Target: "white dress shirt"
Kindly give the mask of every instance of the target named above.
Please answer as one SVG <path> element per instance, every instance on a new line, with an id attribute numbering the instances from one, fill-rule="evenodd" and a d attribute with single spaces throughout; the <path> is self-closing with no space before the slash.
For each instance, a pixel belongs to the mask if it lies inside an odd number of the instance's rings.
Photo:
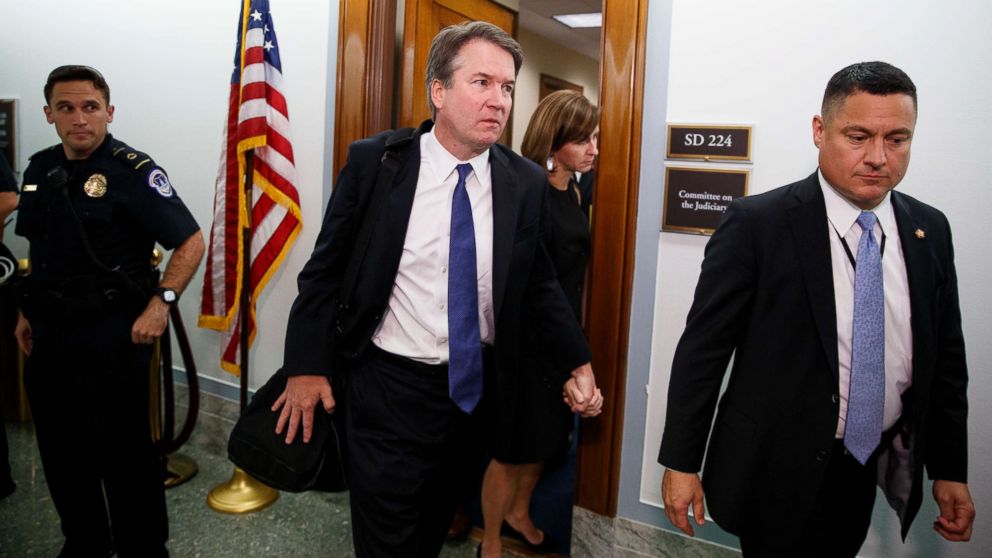
<path id="1" fill-rule="evenodd" d="M 387 310 L 373 339 L 374 343 L 385 351 L 429 364 L 439 364 L 448 362 L 448 263 L 452 199 L 458 176 L 456 165 L 468 162 L 474 169 L 465 182 L 471 205 L 476 244 L 479 314 L 481 342 L 492 345 L 495 333 L 492 294 L 493 206 L 489 150 L 468 161 L 460 161 L 444 148 L 431 130 L 420 137 L 421 156 L 418 180 L 402 254 Z"/>
<path id="2" fill-rule="evenodd" d="M 912 384 L 912 346 L 911 311 L 906 267 L 891 201 L 891 194 L 887 194 L 881 203 L 870 211 L 876 213 L 877 221 L 873 231 L 880 246 L 883 234 L 885 242 L 881 260 L 884 293 L 885 369 L 885 398 L 883 416 L 883 431 L 891 428 L 900 417 L 902 410 L 901 394 Z M 838 235 L 844 237 L 853 257 L 857 258 L 857 251 L 862 231 L 857 219 L 862 210 L 842 196 L 827 183 L 822 173 L 818 173 L 825 202 L 828 221 L 837 323 L 840 407 L 836 438 L 843 438 L 845 430 L 851 367 L 855 270 Z"/>

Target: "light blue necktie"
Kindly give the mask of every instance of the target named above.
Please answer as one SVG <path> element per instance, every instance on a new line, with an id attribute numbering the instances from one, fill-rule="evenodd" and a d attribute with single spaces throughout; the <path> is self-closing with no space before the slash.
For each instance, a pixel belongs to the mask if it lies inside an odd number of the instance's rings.
<path id="1" fill-rule="evenodd" d="M 466 180 L 473 169 L 470 164 L 459 164 L 456 168 L 458 176 L 452 203 L 448 276 L 449 394 L 453 402 L 466 413 L 471 413 L 480 401 L 483 387 L 482 349 L 479 322 L 475 233 L 470 201 L 466 188 Z"/>
<path id="2" fill-rule="evenodd" d="M 858 247 L 856 265 L 851 370 L 845 436 L 845 447 L 860 463 L 865 464 L 878 445 L 881 437 L 885 391 L 884 320 L 884 296 L 880 249 L 874 238 L 873 231 L 877 218 L 873 212 L 862 212 L 857 221 L 863 230 Z"/>

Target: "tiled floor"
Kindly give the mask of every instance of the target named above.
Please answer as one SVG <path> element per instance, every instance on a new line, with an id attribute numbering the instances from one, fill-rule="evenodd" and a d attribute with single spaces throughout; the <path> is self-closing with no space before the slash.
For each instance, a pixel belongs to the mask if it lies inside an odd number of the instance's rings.
<path id="1" fill-rule="evenodd" d="M 346 494 L 307 493 L 303 494 L 284 493 L 268 508 L 246 515 L 229 515 L 213 511 L 206 504 L 207 493 L 213 488 L 229 480 L 233 469 L 229 461 L 213 450 L 217 444 L 188 443 L 182 449 L 182 453 L 194 459 L 199 466 L 199 473 L 190 481 L 166 492 L 171 536 L 168 546 L 173 558 L 214 558 L 307 557 L 342 558 L 352 557 L 350 516 Z M 16 492 L 0 502 L 0 558 L 55 557 L 63 542 L 58 519 L 45 482 L 32 424 L 28 423 L 7 423 L 6 427 Z M 736 550 L 698 542 L 657 528 L 625 520 L 615 521 L 577 508 L 572 551 L 574 556 L 584 558 L 631 557 L 732 558 L 740 555 Z M 459 543 L 447 543 L 440 554 L 445 558 L 469 558 L 474 556 L 477 541 L 470 539 Z M 504 558 L 513 556 L 532 557 L 536 555 L 504 537 Z"/>
<path id="2" fill-rule="evenodd" d="M 206 504 L 207 493 L 214 487 L 230 478 L 233 466 L 225 459 L 188 445 L 181 450 L 199 464 L 200 472 L 192 480 L 166 492 L 170 523 L 169 549 L 174 558 L 337 557 L 352 557 L 349 513 L 346 495 L 314 493 L 296 494 L 283 493 L 277 502 L 261 511 L 245 515 L 231 515 L 214 512 Z M 0 558 L 54 557 L 63 543 L 57 515 L 50 499 L 42 471 L 32 425 L 8 423 L 6 427 L 9 440 L 13 475 L 18 487 L 14 494 L 0 502 Z M 475 556 L 475 542 L 447 543 L 440 556 L 447 558 Z"/>

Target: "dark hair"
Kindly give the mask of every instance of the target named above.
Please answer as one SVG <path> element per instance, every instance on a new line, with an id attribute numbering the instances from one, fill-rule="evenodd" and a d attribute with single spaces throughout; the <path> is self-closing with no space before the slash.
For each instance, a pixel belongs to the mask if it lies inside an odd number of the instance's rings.
<path id="1" fill-rule="evenodd" d="M 912 98 L 915 112 L 917 105 L 917 97 L 916 86 L 904 71 L 888 63 L 878 61 L 854 63 L 842 69 L 832 76 L 826 87 L 821 108 L 821 117 L 827 122 L 841 106 L 848 96 L 860 92 L 882 96 L 896 94 L 906 94 Z"/>
<path id="2" fill-rule="evenodd" d="M 580 93 L 566 89 L 553 92 L 541 100 L 531 117 L 521 147 L 521 154 L 544 168 L 548 157 L 567 143 L 585 140 L 591 136 L 599 122 L 599 109 Z"/>
<path id="3" fill-rule="evenodd" d="M 72 81 L 88 81 L 92 82 L 93 86 L 103 94 L 106 104 L 110 105 L 110 91 L 109 86 L 105 79 L 100 72 L 91 67 L 82 65 L 65 65 L 56 68 L 49 74 L 44 88 L 44 92 L 46 103 L 50 103 L 53 90 L 56 83 Z"/>
<path id="4" fill-rule="evenodd" d="M 433 39 L 427 59 L 426 78 L 427 101 L 431 112 L 431 119 L 435 118 L 435 109 L 431 96 L 431 85 L 436 80 L 440 80 L 445 88 L 450 88 L 459 52 L 464 45 L 477 40 L 486 41 L 506 51 L 513 57 L 516 76 L 523 62 L 523 52 L 518 42 L 502 29 L 493 24 L 482 21 L 474 21 L 445 27 Z"/>

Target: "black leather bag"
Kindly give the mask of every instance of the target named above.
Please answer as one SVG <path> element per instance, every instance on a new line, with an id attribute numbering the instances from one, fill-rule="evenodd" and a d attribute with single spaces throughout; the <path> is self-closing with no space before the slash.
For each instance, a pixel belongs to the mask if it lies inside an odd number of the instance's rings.
<path id="1" fill-rule="evenodd" d="M 333 388 L 336 404 L 336 411 L 327 415 L 319 401 L 314 412 L 313 434 L 309 443 L 303 444 L 299 434 L 292 444 L 285 444 L 285 434 L 277 436 L 274 431 L 279 414 L 271 411 L 272 406 L 285 389 L 287 379 L 280 369 L 257 392 L 235 425 L 228 442 L 228 455 L 232 462 L 255 478 L 276 489 L 292 492 L 315 490 L 338 492 L 347 490 L 345 429 L 343 423 L 347 389 L 345 384 L 347 373 L 342 365 L 335 375 Z M 348 315 L 348 306 L 371 235 L 388 193 L 389 187 L 401 162 L 397 151 L 412 141 L 415 131 L 412 127 L 393 131 L 387 141 L 375 187 L 347 265 L 337 303 L 338 317 L 334 333 L 328 341 L 333 348 L 336 335 L 346 335 L 344 323 Z"/>
<path id="2" fill-rule="evenodd" d="M 313 434 L 309 443 L 302 443 L 302 431 L 291 444 L 285 444 L 285 429 L 281 435 L 275 435 L 275 427 L 280 413 L 271 411 L 272 406 L 285 389 L 288 378 L 279 370 L 256 393 L 235 425 L 228 442 L 228 457 L 236 465 L 258 480 L 276 489 L 291 492 L 313 490 L 340 492 L 349 489 L 346 474 L 346 449 L 344 444 L 343 411 L 339 404 L 333 413 L 327 414 L 319 402 L 314 412 Z M 342 387 L 340 381 L 335 381 L 335 391 Z"/>

